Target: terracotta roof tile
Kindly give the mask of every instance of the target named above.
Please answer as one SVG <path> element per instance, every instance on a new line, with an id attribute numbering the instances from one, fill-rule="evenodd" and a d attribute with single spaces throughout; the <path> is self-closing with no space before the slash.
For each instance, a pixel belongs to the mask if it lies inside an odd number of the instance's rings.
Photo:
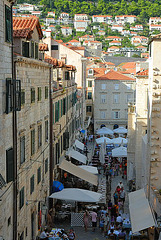
<path id="1" fill-rule="evenodd" d="M 18 30 L 26 30 L 26 29 L 31 31 L 32 34 L 32 31 L 36 28 L 38 32 L 40 40 L 43 36 L 43 35 L 39 21 L 39 19 L 40 18 L 32 16 L 34 17 L 13 17 L 13 31 Z M 25 36 L 20 36 L 23 37 Z"/>
<path id="2" fill-rule="evenodd" d="M 48 44 L 43 43 L 39 43 L 39 51 L 48 51 Z"/>
<path id="3" fill-rule="evenodd" d="M 31 37 L 31 35 L 33 31 L 30 31 L 30 29 L 15 29 L 17 30 L 13 30 L 13 37 L 16 38 L 23 38 L 30 39 Z"/>
<path id="4" fill-rule="evenodd" d="M 148 76 L 149 74 L 149 69 L 147 69 L 145 70 L 140 71 L 136 74 L 139 76 Z"/>
<path id="5" fill-rule="evenodd" d="M 120 73 L 113 70 L 109 70 L 107 73 L 102 75 L 98 77 L 95 78 L 98 80 L 128 80 L 135 81 L 135 79 L 131 78 Z"/>

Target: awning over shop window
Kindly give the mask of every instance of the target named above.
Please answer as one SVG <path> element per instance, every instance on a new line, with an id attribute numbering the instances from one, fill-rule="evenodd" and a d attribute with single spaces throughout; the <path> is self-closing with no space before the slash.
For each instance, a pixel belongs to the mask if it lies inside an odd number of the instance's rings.
<path id="1" fill-rule="evenodd" d="M 83 150 L 84 150 L 84 144 L 81 142 L 77 140 L 75 140 L 75 146 L 80 149 Z"/>
<path id="2" fill-rule="evenodd" d="M 97 186 L 98 182 L 98 177 L 95 175 L 75 165 L 70 162 L 66 161 L 68 160 L 64 160 L 60 163 L 59 168 L 60 168 L 64 170 L 65 171 L 69 172 L 69 173 L 74 175 L 92 184 Z"/>
<path id="3" fill-rule="evenodd" d="M 67 155 L 67 156 L 71 157 L 81 162 L 81 163 L 86 164 L 87 158 L 86 156 L 82 154 L 77 151 L 73 150 L 75 149 L 71 149 L 66 153 Z"/>
<path id="4" fill-rule="evenodd" d="M 148 200 L 146 197 L 144 189 L 140 189 L 140 190 L 135 191 L 128 194 L 129 198 L 129 206 L 131 222 L 132 227 L 132 231 L 133 233 L 136 232 L 146 229 L 150 227 L 155 226 L 154 218 L 153 217 Z"/>

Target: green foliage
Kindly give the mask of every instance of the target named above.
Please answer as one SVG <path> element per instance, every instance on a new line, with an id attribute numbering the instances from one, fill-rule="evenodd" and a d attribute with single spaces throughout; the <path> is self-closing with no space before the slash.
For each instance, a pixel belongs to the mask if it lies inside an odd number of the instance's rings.
<path id="1" fill-rule="evenodd" d="M 57 17 L 62 12 L 68 12 L 72 18 L 76 13 L 85 13 L 91 16 L 95 14 L 109 14 L 113 16 L 119 15 L 122 14 L 132 14 L 137 15 L 138 18 L 137 23 L 139 23 L 147 25 L 148 19 L 151 17 L 160 16 L 161 14 L 161 0 L 132 0 L 128 1 L 124 0 L 119 1 L 117 0 L 113 1 L 103 0 L 90 0 L 92 1 L 76 0 L 25 0 L 26 3 L 36 4 L 36 5 L 40 4 L 43 5 L 43 17 L 49 11 L 55 11 Z M 24 3 L 24 0 L 17 0 L 17 3 Z"/>
<path id="2" fill-rule="evenodd" d="M 133 54 L 132 57 L 136 58 L 140 58 L 140 55 L 136 54 Z"/>

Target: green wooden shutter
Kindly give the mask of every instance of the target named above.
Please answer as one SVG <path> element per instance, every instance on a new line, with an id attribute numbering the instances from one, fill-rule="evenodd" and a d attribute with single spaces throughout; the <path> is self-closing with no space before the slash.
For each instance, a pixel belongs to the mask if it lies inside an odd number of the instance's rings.
<path id="1" fill-rule="evenodd" d="M 12 31 L 11 16 L 11 8 L 9 6 L 5 5 L 5 40 L 6 42 L 10 42 L 11 44 L 12 40 Z"/>
<path id="2" fill-rule="evenodd" d="M 34 41 L 31 41 L 31 58 L 34 58 Z"/>
<path id="3" fill-rule="evenodd" d="M 61 118 L 63 115 L 63 100 L 61 98 Z"/>
<path id="4" fill-rule="evenodd" d="M 6 182 L 8 183 L 14 180 L 14 153 L 13 148 L 9 148 L 11 149 L 6 150 Z"/>
<path id="5" fill-rule="evenodd" d="M 38 48 L 38 43 L 35 43 L 35 59 L 38 59 L 39 54 L 38 56 L 39 49 Z"/>
<path id="6" fill-rule="evenodd" d="M 25 57 L 29 57 L 29 42 L 24 42 L 23 40 L 22 45 L 22 55 Z"/>
<path id="7" fill-rule="evenodd" d="M 59 122 L 60 114 L 60 105 L 58 100 L 58 120 Z"/>
<path id="8" fill-rule="evenodd" d="M 69 109 L 69 104 L 68 106 L 69 102 L 68 104 L 69 99 L 67 95 L 67 112 Z"/>
<path id="9" fill-rule="evenodd" d="M 55 124 L 57 121 L 57 101 L 55 104 Z"/>
<path id="10" fill-rule="evenodd" d="M 55 115 L 54 108 L 55 110 L 54 105 L 53 103 L 53 105 L 53 125 L 55 122 Z"/>

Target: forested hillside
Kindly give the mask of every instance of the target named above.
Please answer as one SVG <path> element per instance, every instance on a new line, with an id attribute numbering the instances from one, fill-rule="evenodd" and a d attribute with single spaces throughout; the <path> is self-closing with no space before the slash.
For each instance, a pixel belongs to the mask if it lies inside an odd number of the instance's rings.
<path id="1" fill-rule="evenodd" d="M 147 1 L 143 0 L 133 1 L 127 1 L 123 0 L 119 1 L 97 0 L 93 1 L 69 0 L 40 0 L 42 1 L 34 0 L 18 0 L 18 3 L 22 3 L 27 2 L 33 4 L 40 4 L 44 5 L 43 9 L 44 15 L 48 11 L 50 10 L 55 11 L 57 15 L 62 12 L 68 12 L 72 16 L 76 13 L 85 13 L 89 15 L 100 14 L 110 14 L 114 16 L 116 15 L 125 14 L 133 14 L 139 16 L 142 21 L 146 21 L 150 18 L 148 17 L 157 16 L 161 16 L 161 0 L 157 0 Z"/>

